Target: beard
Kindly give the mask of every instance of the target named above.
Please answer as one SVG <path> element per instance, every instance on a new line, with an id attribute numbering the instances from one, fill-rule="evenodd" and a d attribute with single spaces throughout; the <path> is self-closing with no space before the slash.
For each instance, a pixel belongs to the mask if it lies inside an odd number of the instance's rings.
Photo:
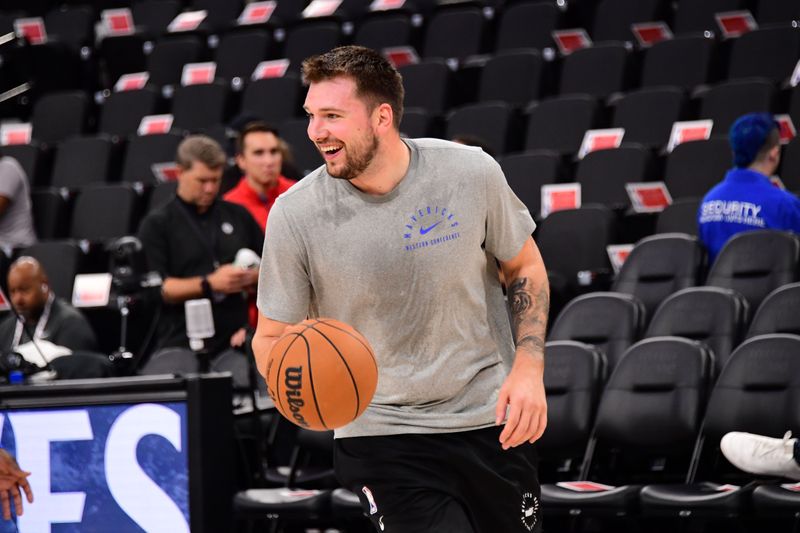
<path id="1" fill-rule="evenodd" d="M 369 140 L 367 139 L 363 148 L 353 147 L 352 151 L 346 154 L 347 158 L 339 170 L 332 169 L 330 164 L 326 164 L 327 171 L 331 177 L 350 181 L 360 176 L 366 170 L 373 160 L 377 152 L 379 145 L 378 137 L 371 132 Z"/>

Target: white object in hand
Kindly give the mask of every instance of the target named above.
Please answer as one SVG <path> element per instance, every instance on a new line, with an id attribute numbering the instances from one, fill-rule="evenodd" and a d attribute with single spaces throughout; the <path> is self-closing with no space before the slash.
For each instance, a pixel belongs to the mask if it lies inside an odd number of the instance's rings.
<path id="1" fill-rule="evenodd" d="M 238 267 L 247 269 L 252 268 L 257 268 L 260 264 L 261 258 L 257 253 L 250 249 L 246 248 L 241 248 L 236 255 L 233 264 Z"/>

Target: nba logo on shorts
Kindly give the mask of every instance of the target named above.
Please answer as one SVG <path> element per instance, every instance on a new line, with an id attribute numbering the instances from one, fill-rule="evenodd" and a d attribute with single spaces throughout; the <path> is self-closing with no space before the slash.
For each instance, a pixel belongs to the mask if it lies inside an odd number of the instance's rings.
<path id="1" fill-rule="evenodd" d="M 373 495 L 371 491 L 367 486 L 363 486 L 362 491 L 366 497 L 368 501 L 370 510 L 370 515 L 373 515 L 377 513 L 377 506 L 374 499 Z"/>
<path id="2" fill-rule="evenodd" d="M 529 492 L 523 494 L 521 509 L 521 521 L 523 525 L 528 531 L 532 531 L 536 525 L 538 520 L 539 504 L 538 498 Z"/>

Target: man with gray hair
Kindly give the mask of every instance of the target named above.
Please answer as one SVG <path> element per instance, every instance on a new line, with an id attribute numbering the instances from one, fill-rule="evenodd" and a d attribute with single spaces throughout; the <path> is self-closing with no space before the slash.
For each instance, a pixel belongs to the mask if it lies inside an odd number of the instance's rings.
<path id="1" fill-rule="evenodd" d="M 216 356 L 243 345 L 248 315 L 246 294 L 256 289 L 258 270 L 235 264 L 238 251 L 245 249 L 260 251 L 263 243 L 263 233 L 245 208 L 217 198 L 227 156 L 217 142 L 207 136 L 193 135 L 182 141 L 177 150 L 176 161 L 180 169 L 176 195 L 169 203 L 145 216 L 139 234 L 150 269 L 159 272 L 164 280 L 162 288 L 163 308 L 157 331 L 156 352 L 151 359 L 147 373 L 185 369 L 184 362 L 197 360 L 189 350 L 183 302 L 194 299 L 207 298 L 212 302 L 215 336 L 204 343 L 210 354 Z"/>

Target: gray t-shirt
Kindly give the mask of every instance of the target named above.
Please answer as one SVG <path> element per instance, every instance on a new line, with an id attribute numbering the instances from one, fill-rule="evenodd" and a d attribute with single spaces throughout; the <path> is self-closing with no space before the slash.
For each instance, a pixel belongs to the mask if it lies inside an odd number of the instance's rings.
<path id="1" fill-rule="evenodd" d="M 277 199 L 269 215 L 258 290 L 258 308 L 268 318 L 293 324 L 310 317 L 331 317 L 352 325 L 368 339 L 376 354 L 379 370 L 378 389 L 366 412 L 354 422 L 336 431 L 336 437 L 465 431 L 493 425 L 496 399 L 515 349 L 494 259 L 508 260 L 516 256 L 536 226 L 524 204 L 511 191 L 498 164 L 479 149 L 434 139 L 405 140 L 411 151 L 409 171 L 394 190 L 380 197 L 364 194 L 347 181 L 330 177 L 322 166 Z"/>
<path id="2" fill-rule="evenodd" d="M 28 185 L 24 171 L 17 161 L 10 157 L 1 157 L 0 162 L 0 195 L 9 199 L 9 204 L 4 213 L 0 215 L 0 246 L 19 247 L 33 245 L 36 241 L 36 236 L 34 231 L 31 208 L 31 203 Z"/>

